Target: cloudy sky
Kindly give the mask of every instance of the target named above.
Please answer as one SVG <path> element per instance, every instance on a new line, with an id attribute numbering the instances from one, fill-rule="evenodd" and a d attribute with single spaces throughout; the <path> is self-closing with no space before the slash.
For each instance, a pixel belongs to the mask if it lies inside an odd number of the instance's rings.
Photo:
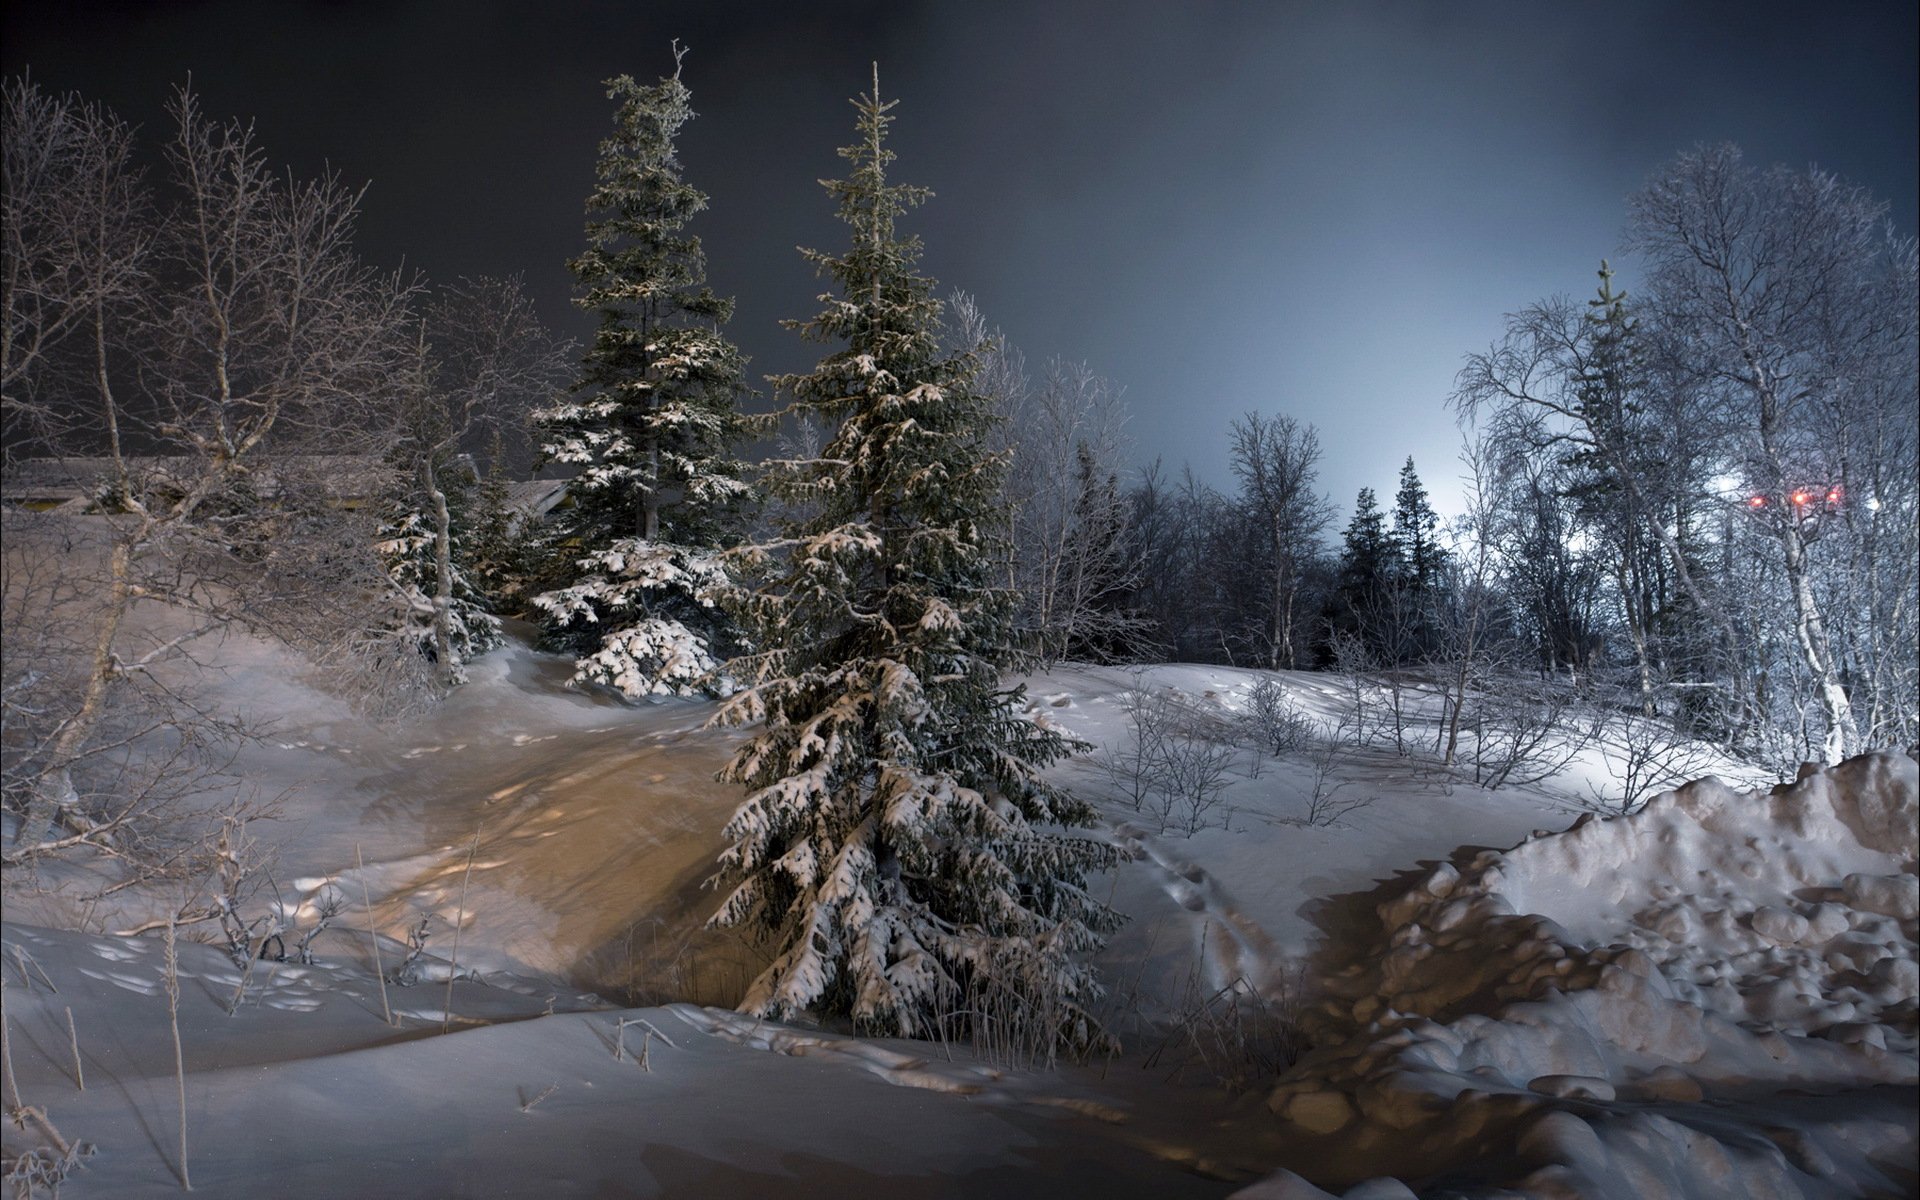
<path id="1" fill-rule="evenodd" d="M 1136 459 L 1183 463 L 1224 486 L 1227 422 L 1242 411 L 1287 411 L 1316 424 L 1326 450 L 1321 484 L 1344 508 L 1362 484 L 1390 492 L 1400 462 L 1412 453 L 1444 509 L 1453 501 L 1458 435 L 1444 403 L 1462 356 L 1498 335 L 1502 314 L 1552 292 L 1587 293 L 1601 256 L 1615 256 L 1627 197 L 1676 153 L 1701 141 L 1736 141 L 1755 162 L 1815 163 L 1871 188 L 1912 233 L 1916 206 L 1916 21 L 1912 3 L 1171 3 L 815 3 L 354 3 L 82 3 L 5 5 L 4 68 L 55 90 L 80 89 L 158 134 L 167 90 L 191 76 L 209 114 L 249 117 L 270 154 L 304 173 L 329 165 L 370 184 L 361 245 L 370 258 L 448 280 L 464 274 L 523 274 L 551 324 L 584 336 L 563 262 L 581 246 L 582 201 L 611 111 L 599 82 L 619 72 L 646 80 L 671 70 L 670 39 L 691 45 L 684 74 L 699 114 L 680 144 L 689 179 L 713 198 L 700 223 L 716 287 L 740 300 L 733 332 L 761 374 L 806 368 L 814 352 L 776 322 L 810 314 L 819 287 L 794 247 L 837 249 L 843 239 L 815 179 L 834 174 L 873 60 L 897 109 L 897 179 L 932 186 L 937 196 L 911 220 L 942 286 L 967 289 L 1030 359 L 1081 358 L 1127 389 Z"/>

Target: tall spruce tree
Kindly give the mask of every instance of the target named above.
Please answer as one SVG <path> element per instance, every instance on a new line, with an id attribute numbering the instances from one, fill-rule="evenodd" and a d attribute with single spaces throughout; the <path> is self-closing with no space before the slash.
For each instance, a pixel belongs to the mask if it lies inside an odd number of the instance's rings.
<path id="1" fill-rule="evenodd" d="M 1438 518 L 1431 505 L 1427 492 L 1417 474 L 1413 458 L 1409 456 L 1399 475 L 1399 487 L 1396 494 L 1392 536 L 1399 549 L 1399 563 L 1406 585 L 1423 592 L 1431 590 L 1441 579 L 1446 554 L 1438 539 Z"/>
<path id="2" fill-rule="evenodd" d="M 1675 473 L 1663 468 L 1658 431 L 1647 418 L 1643 399 L 1647 384 L 1638 318 L 1629 311 L 1626 293 L 1615 289 L 1611 264 L 1601 260 L 1597 295 L 1588 301 L 1583 323 L 1584 349 L 1576 370 L 1577 391 L 1572 414 L 1592 433 L 1562 457 L 1569 483 L 1565 491 L 1578 520 L 1595 533 L 1613 580 L 1624 627 L 1634 651 L 1637 687 L 1644 715 L 1655 714 L 1656 661 L 1669 656 L 1672 648 L 1655 643 L 1680 614 L 1670 604 L 1669 572 L 1659 541 L 1647 531 L 1660 510 L 1674 507 L 1664 482 Z"/>
<path id="3" fill-rule="evenodd" d="M 1391 610 L 1404 566 L 1399 544 L 1391 534 L 1372 488 L 1363 486 L 1357 494 L 1354 514 L 1345 530 L 1335 586 L 1327 604 L 1326 621 L 1331 639 L 1329 654 L 1342 638 L 1355 639 L 1369 654 L 1378 657 L 1385 648 L 1377 632 L 1381 615 Z"/>
<path id="4" fill-rule="evenodd" d="M 1362 487 L 1357 494 L 1354 514 L 1343 534 L 1343 550 L 1340 562 L 1337 589 L 1340 601 L 1348 607 L 1362 606 L 1390 588 L 1393 581 L 1403 568 L 1399 547 L 1390 533 L 1372 487 Z"/>
<path id="5" fill-rule="evenodd" d="M 574 557 L 573 583 L 535 597 L 551 642 L 580 655 L 575 679 L 609 684 L 630 695 L 718 688 L 717 663 L 732 649 L 729 628 L 715 598 L 723 579 L 714 550 L 738 528 L 740 507 L 751 492 L 730 449 L 742 433 L 743 357 L 718 328 L 731 317 L 732 303 L 708 289 L 700 239 L 682 231 L 707 198 L 681 178 L 674 137 L 693 115 L 678 67 L 684 51 L 675 43 L 675 74 L 644 88 L 625 75 L 606 82 L 608 98 L 619 101 L 613 135 L 601 143 L 596 186 L 588 197 L 588 249 L 569 263 L 580 287 L 577 303 L 600 321 L 570 400 L 538 413 L 543 459 L 580 468 L 570 487 L 576 502 L 557 539 Z"/>
<path id="6" fill-rule="evenodd" d="M 788 323 L 809 339 L 836 346 L 811 373 L 775 380 L 800 415 L 836 431 L 818 457 L 777 468 L 772 487 L 816 502 L 815 514 L 780 541 L 746 551 L 762 582 L 743 605 L 757 649 L 729 666 L 744 688 L 721 709 L 720 721 L 765 724 L 720 774 L 749 790 L 725 829 L 731 842 L 714 881 L 731 887 L 711 923 L 760 930 L 777 946 L 772 963 L 750 987 L 742 1009 L 778 1018 L 806 1009 L 850 1014 L 865 1029 L 920 1036 L 982 992 L 1058 1017 L 1063 1038 L 1092 1036 L 1086 1005 L 1100 990 L 1085 957 L 1119 918 L 1085 890 L 1085 874 L 1115 861 L 1109 845 L 1068 831 L 1092 822 L 1091 808 L 1043 781 L 1038 771 L 1069 748 L 1058 729 L 1023 715 L 1021 689 L 1002 690 L 999 676 L 1013 651 L 1012 596 L 992 584 L 989 540 L 1005 464 L 984 448 L 991 404 L 974 386 L 972 357 L 943 354 L 934 281 L 918 273 L 919 240 L 896 233 L 895 220 L 930 193 L 887 180 L 889 103 L 880 101 L 876 67 L 873 92 L 857 100 L 859 141 L 839 151 L 851 166 L 846 179 L 823 181 L 852 237 L 844 254 L 804 253 L 837 287 L 813 320 Z"/>

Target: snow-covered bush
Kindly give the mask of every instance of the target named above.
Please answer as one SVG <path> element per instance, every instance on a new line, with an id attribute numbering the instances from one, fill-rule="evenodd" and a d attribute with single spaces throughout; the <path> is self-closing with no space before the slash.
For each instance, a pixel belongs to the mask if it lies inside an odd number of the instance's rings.
<path id="1" fill-rule="evenodd" d="M 1314 738 L 1315 724 L 1294 702 L 1289 691 L 1273 678 L 1263 676 L 1250 688 L 1247 697 L 1247 710 L 1241 719 L 1244 730 L 1266 751 L 1276 757 L 1304 749 Z"/>
<path id="2" fill-rule="evenodd" d="M 607 685 L 630 697 L 687 694 L 702 690 L 724 695 L 729 688 L 721 671 L 722 657 L 732 645 L 731 628 L 717 602 L 728 582 L 717 555 L 692 548 L 629 538 L 577 560 L 585 576 L 576 584 L 536 596 L 532 604 L 545 617 L 550 639 L 578 653 L 574 681 Z"/>

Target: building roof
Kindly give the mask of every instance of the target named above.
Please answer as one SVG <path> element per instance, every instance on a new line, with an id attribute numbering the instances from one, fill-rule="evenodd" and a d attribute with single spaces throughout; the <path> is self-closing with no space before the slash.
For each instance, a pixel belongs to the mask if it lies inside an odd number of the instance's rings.
<path id="1" fill-rule="evenodd" d="M 508 506 L 524 516 L 537 518 L 547 515 L 565 499 L 568 481 L 563 479 L 539 480 L 509 481 L 508 486 Z"/>
<path id="2" fill-rule="evenodd" d="M 266 460 L 247 474 L 263 492 L 271 493 L 283 482 L 312 483 L 340 502 L 366 500 L 390 489 L 396 473 L 374 455 L 288 455 Z M 91 499 L 119 472 L 112 458 L 75 456 L 22 459 L 8 464 L 0 475 L 0 498 L 9 503 L 39 505 Z M 205 461 L 195 456 L 160 456 L 128 455 L 123 460 L 129 473 L 153 484 L 181 484 L 200 476 Z"/>
<path id="3" fill-rule="evenodd" d="M 263 460 L 248 476 L 263 493 L 272 494 L 282 480 L 318 488 L 336 502 L 352 505 L 392 493 L 398 472 L 378 457 L 367 455 L 289 455 Z M 0 501 L 15 506 L 37 508 L 78 508 L 90 504 L 117 472 L 111 457 L 30 458 L 8 463 L 0 474 Z M 508 481 L 508 507 L 525 517 L 542 518 L 565 500 L 568 484 L 563 478 Z M 182 484 L 200 473 L 205 461 L 193 456 L 125 456 L 128 471 L 152 484 Z"/>

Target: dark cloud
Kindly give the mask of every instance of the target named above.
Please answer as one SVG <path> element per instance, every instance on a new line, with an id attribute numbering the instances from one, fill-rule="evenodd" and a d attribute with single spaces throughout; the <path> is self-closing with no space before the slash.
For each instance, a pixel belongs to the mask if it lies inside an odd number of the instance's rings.
<path id="1" fill-rule="evenodd" d="M 554 324 L 585 332 L 566 300 L 595 146 L 610 117 L 598 81 L 621 72 L 647 79 L 670 68 L 669 39 L 692 45 L 685 73 L 701 115 L 681 144 L 689 175 L 714 201 L 702 223 L 716 286 L 741 298 L 734 332 L 764 372 L 803 368 L 812 352 L 775 322 L 808 314 L 818 287 L 793 247 L 837 245 L 838 231 L 815 180 L 833 173 L 872 60 L 899 108 L 899 176 L 938 192 L 916 218 L 934 275 L 969 291 L 1030 355 L 1084 358 L 1128 388 L 1142 457 L 1188 460 L 1222 483 L 1226 421 L 1246 409 L 1292 411 L 1320 425 L 1328 451 L 1325 484 L 1343 502 L 1363 483 L 1386 488 L 1409 452 L 1446 502 L 1456 436 L 1442 404 L 1461 356 L 1497 334 L 1500 315 L 1548 292 L 1586 290 L 1600 256 L 1614 254 L 1626 196 L 1674 153 L 1700 141 L 1734 140 L 1757 161 L 1817 162 L 1875 190 L 1911 231 L 1916 203 L 1916 22 L 1911 4 L 1318 4 L 1013 3 L 748 5 L 720 0 L 535 6 L 499 3 L 76 3 L 5 7 L 4 64 L 56 89 L 77 88 L 157 131 L 167 90 L 191 74 L 209 112 L 253 119 L 270 153 L 296 167 L 371 181 L 362 240 L 371 257 L 448 278 L 467 273 L 524 273 Z"/>

